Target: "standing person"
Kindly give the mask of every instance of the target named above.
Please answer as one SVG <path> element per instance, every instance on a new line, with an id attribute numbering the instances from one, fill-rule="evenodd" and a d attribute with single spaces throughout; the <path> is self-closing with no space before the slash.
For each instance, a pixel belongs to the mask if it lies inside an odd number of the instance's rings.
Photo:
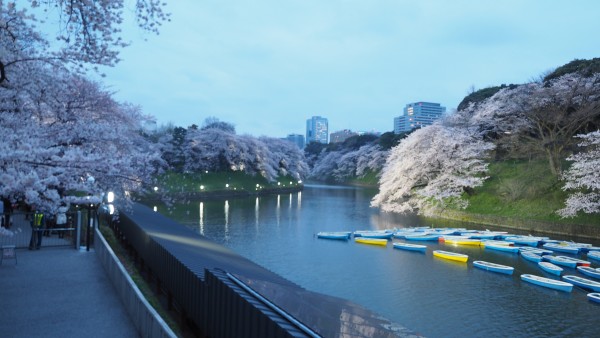
<path id="1" fill-rule="evenodd" d="M 66 214 L 69 208 L 69 207 L 63 200 L 57 210 L 56 219 L 56 226 L 59 230 L 57 230 L 58 232 L 59 238 L 63 238 L 64 236 L 64 232 L 67 230 L 60 230 L 62 229 L 66 228 L 67 220 L 67 216 Z"/>
<path id="2" fill-rule="evenodd" d="M 4 227 L 5 225 L 5 217 L 4 212 L 5 214 L 4 202 L 4 198 L 1 198 L 0 201 L 0 227 Z M 8 228 L 8 226 L 5 227 Z"/>
<path id="3" fill-rule="evenodd" d="M 45 218 L 44 214 L 36 209 L 35 206 L 31 206 L 34 211 L 30 224 L 32 228 L 32 233 L 29 247 L 29 251 L 34 249 L 39 250 L 41 246 L 43 233 L 43 229 L 45 226 Z"/>

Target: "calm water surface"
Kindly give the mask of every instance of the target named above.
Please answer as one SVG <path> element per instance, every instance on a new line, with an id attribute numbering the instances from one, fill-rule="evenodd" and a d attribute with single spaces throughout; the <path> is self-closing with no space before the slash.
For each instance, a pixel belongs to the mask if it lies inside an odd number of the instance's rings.
<path id="1" fill-rule="evenodd" d="M 368 189 L 328 186 L 306 186 L 304 191 L 298 193 L 215 201 L 186 201 L 169 209 L 158 205 L 158 211 L 171 217 L 263 266 L 310 290 L 348 299 L 364 306 L 399 324 L 428 337 L 566 337 L 600 337 L 599 321 L 600 307 L 586 299 L 586 291 L 576 288 L 569 294 L 521 282 L 520 275 L 526 272 L 551 278 L 534 263 L 523 260 L 518 255 L 466 246 L 457 247 L 427 241 L 428 249 L 426 254 L 393 249 L 391 242 L 387 247 L 374 246 L 316 238 L 314 234 L 320 231 L 345 231 L 431 225 L 420 218 L 386 214 L 368 206 L 375 191 Z M 484 260 L 512 266 L 516 269 L 513 276 L 500 275 L 474 268 L 471 262 L 475 260 Z M 466 265 L 432 257 L 432 250 L 441 249 L 469 254 L 469 261 Z M 565 268 L 565 274 L 579 275 L 575 269 Z M 433 226 L 458 226 L 440 221 Z M 592 261 L 593 268 L 599 266 Z"/>

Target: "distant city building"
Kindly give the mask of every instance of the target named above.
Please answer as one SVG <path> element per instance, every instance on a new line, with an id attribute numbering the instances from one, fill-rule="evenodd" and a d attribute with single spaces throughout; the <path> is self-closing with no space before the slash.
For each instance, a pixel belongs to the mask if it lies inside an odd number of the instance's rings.
<path id="1" fill-rule="evenodd" d="M 359 134 L 350 130 L 346 129 L 343 130 L 330 133 L 330 142 L 333 143 L 340 143 L 353 136 L 359 135 Z"/>
<path id="2" fill-rule="evenodd" d="M 313 142 L 318 142 L 326 144 L 328 143 L 328 119 L 318 116 L 314 116 L 306 121 L 306 144 Z"/>
<path id="3" fill-rule="evenodd" d="M 298 134 L 288 134 L 286 138 L 285 139 L 292 142 L 297 145 L 300 149 L 303 149 L 305 145 L 305 139 L 304 135 Z"/>
<path id="4" fill-rule="evenodd" d="M 433 124 L 436 120 L 440 119 L 447 109 L 438 103 L 422 102 L 414 102 L 406 105 L 402 114 L 404 115 L 394 118 L 394 133 L 397 134 L 410 131 L 414 129 L 419 128 Z"/>

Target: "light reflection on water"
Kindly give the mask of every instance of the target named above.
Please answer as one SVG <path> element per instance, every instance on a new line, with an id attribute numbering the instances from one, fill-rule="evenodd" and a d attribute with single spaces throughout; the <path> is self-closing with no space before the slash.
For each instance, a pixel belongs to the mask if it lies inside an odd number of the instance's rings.
<path id="1" fill-rule="evenodd" d="M 217 200 L 177 205 L 168 212 L 161 206 L 159 210 L 217 242 L 225 245 L 265 267 L 310 290 L 344 298 L 360 304 L 403 326 L 430 337 L 489 337 L 524 336 L 531 337 L 562 336 L 592 337 L 597 335 L 596 323 L 600 307 L 586 300 L 586 292 L 576 288 L 570 293 L 563 293 L 524 283 L 520 279 L 521 274 L 530 273 L 549 277 L 533 263 L 523 260 L 517 255 L 470 246 L 455 246 L 427 242 L 428 250 L 425 254 L 393 249 L 391 242 L 384 248 L 345 242 L 316 239 L 314 235 L 320 231 L 347 231 L 433 225 L 415 216 L 404 216 L 382 213 L 368 206 L 375 191 L 345 187 L 307 186 L 303 192 L 229 200 Z M 513 276 L 495 274 L 474 268 L 471 264 L 473 260 L 484 260 L 512 266 L 516 269 Z M 456 263 L 433 257 L 431 251 L 437 249 L 469 254 L 469 263 Z M 566 268 L 568 274 L 577 274 L 576 270 Z M 439 221 L 433 226 L 444 226 L 444 222 Z M 462 227 L 475 228 L 472 224 Z"/>

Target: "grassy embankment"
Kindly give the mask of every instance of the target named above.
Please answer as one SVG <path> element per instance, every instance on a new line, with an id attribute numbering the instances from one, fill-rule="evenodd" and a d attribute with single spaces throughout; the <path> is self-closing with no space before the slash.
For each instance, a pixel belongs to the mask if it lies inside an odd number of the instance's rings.
<path id="1" fill-rule="evenodd" d="M 182 173 L 169 172 L 158 177 L 158 188 L 161 192 L 174 193 L 208 193 L 247 192 L 253 194 L 260 193 L 261 191 L 294 188 L 292 189 L 301 188 L 302 184 L 290 176 L 279 177 L 276 181 L 270 182 L 260 175 L 251 175 L 241 172 L 218 172 L 182 174 Z"/>
<path id="2" fill-rule="evenodd" d="M 562 218 L 555 212 L 564 207 L 564 202 L 569 194 L 562 190 L 563 182 L 552 175 L 546 162 L 541 160 L 532 160 L 530 161 L 513 161 L 495 162 L 490 165 L 487 179 L 483 185 L 475 190 L 475 194 L 469 197 L 469 205 L 464 212 L 476 214 L 535 220 L 560 224 L 579 224 L 600 225 L 600 215 L 580 214 L 573 218 Z"/>

